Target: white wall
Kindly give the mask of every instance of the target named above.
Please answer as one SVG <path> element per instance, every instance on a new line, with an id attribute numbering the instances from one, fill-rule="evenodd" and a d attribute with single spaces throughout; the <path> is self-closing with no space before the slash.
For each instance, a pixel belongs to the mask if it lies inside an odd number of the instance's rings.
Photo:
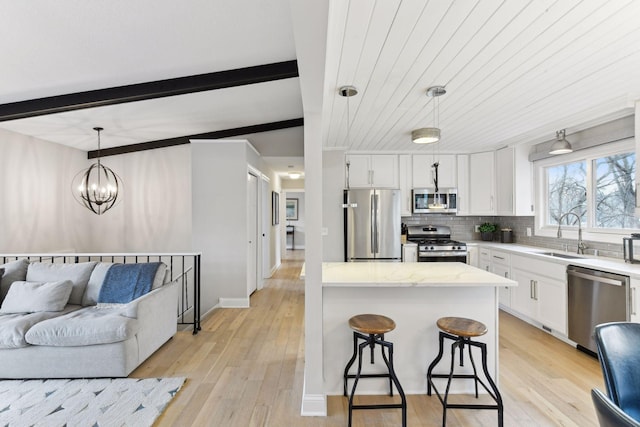
<path id="1" fill-rule="evenodd" d="M 341 150 L 323 151 L 323 197 L 322 201 L 323 217 L 323 228 L 327 229 L 327 234 L 323 238 L 323 261 L 328 262 L 340 262 L 344 261 L 344 248 L 343 237 L 344 233 L 343 222 L 344 209 L 342 208 L 344 183 L 344 159 L 345 151 Z"/>
<path id="2" fill-rule="evenodd" d="M 0 251 L 4 253 L 67 252 L 86 250 L 90 245 L 89 224 L 81 206 L 74 199 L 71 190 L 71 182 L 76 173 L 89 165 L 85 152 L 35 138 L 0 129 L 0 180 L 1 184 L 0 221 Z"/>
<path id="3" fill-rule="evenodd" d="M 90 243 L 86 251 L 99 252 L 179 252 L 192 251 L 191 242 L 191 149 L 189 145 L 179 146 L 108 157 L 103 159 L 104 163 L 114 170 L 122 179 L 124 188 L 122 201 L 100 217 L 85 209 L 81 210 L 83 217 L 91 224 Z"/>

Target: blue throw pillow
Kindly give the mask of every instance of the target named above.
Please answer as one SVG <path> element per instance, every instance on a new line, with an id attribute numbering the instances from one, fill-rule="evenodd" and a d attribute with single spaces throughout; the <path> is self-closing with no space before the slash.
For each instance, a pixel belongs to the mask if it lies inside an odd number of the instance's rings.
<path id="1" fill-rule="evenodd" d="M 151 263 L 129 264 L 115 264 L 110 267 L 106 275 L 98 296 L 98 303 L 128 303 L 145 294 L 151 290 L 154 278 L 160 262 L 155 262 Z"/>

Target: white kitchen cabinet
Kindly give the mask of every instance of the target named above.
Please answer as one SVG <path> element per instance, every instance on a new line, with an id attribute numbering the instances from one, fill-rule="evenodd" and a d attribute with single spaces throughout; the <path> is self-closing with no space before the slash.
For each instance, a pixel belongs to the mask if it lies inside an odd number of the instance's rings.
<path id="1" fill-rule="evenodd" d="M 632 278 L 630 280 L 630 292 L 629 296 L 630 310 L 630 322 L 640 322 L 640 305 L 638 299 L 640 295 L 640 279 Z"/>
<path id="2" fill-rule="evenodd" d="M 469 155 L 464 154 L 464 155 L 459 154 L 457 157 L 457 206 L 458 210 L 457 215 L 469 215 Z"/>
<path id="3" fill-rule="evenodd" d="M 491 252 L 491 272 L 507 279 L 511 278 L 510 255 L 509 253 L 493 250 Z M 511 287 L 503 286 L 498 288 L 499 296 L 499 300 L 500 306 L 511 307 Z"/>
<path id="4" fill-rule="evenodd" d="M 495 215 L 496 211 L 495 196 L 495 177 L 494 173 L 495 167 L 494 151 L 489 152 L 474 153 L 469 156 L 469 213 L 472 215 Z"/>
<path id="5" fill-rule="evenodd" d="M 438 171 L 438 188 L 457 188 L 457 168 L 456 155 L 438 155 L 434 156 L 429 154 L 425 155 L 413 155 L 412 168 L 412 183 L 413 188 L 434 188 L 435 170 L 432 166 L 436 160 L 439 164 Z"/>
<path id="6" fill-rule="evenodd" d="M 410 216 L 412 213 L 412 155 L 398 155 L 399 171 L 399 187 L 401 194 L 401 216 Z"/>
<path id="7" fill-rule="evenodd" d="M 346 160 L 349 164 L 349 186 L 352 188 L 369 188 L 373 187 L 380 188 L 398 188 L 398 183 L 399 179 L 398 172 L 398 155 L 379 155 L 357 154 L 350 154 L 346 156 Z"/>
<path id="8" fill-rule="evenodd" d="M 567 303 L 566 266 L 549 261 L 545 261 L 521 256 L 511 256 L 511 279 L 518 281 L 518 286 L 512 288 L 511 303 L 511 309 L 540 323 L 545 327 L 567 335 Z"/>
<path id="9" fill-rule="evenodd" d="M 479 268 L 486 271 L 491 271 L 491 250 L 487 248 L 481 247 L 479 249 L 479 263 L 478 268 Z"/>
<path id="10" fill-rule="evenodd" d="M 417 255 L 418 249 L 417 244 L 413 243 L 409 243 L 407 244 L 403 244 L 402 249 L 402 256 L 403 262 L 417 262 Z"/>
<path id="11" fill-rule="evenodd" d="M 507 147 L 496 151 L 495 158 L 496 162 L 495 166 L 496 180 L 496 211 L 497 215 L 513 216 L 514 215 L 533 215 L 532 166 L 528 159 L 528 152 L 527 147 L 517 146 L 519 147 Z"/>
<path id="12" fill-rule="evenodd" d="M 467 245 L 467 264 L 479 268 L 479 250 L 477 246 L 469 245 Z"/>

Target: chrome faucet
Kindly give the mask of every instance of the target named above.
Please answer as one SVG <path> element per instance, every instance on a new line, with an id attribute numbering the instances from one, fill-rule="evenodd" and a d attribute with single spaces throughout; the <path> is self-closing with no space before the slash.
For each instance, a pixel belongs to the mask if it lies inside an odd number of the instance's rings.
<path id="1" fill-rule="evenodd" d="M 578 224 L 578 235 L 577 254 L 584 254 L 584 250 L 588 247 L 584 243 L 582 239 L 581 218 L 579 215 L 574 212 L 570 211 L 562 215 L 558 220 L 558 224 L 557 237 L 558 239 L 562 238 L 561 222 L 565 217 L 569 215 L 573 215 L 577 218 Z"/>

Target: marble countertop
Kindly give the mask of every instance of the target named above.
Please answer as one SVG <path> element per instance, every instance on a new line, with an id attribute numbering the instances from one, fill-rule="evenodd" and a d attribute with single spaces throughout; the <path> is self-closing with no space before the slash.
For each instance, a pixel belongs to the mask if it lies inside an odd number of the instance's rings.
<path id="1" fill-rule="evenodd" d="M 412 287 L 436 287 L 440 286 L 477 287 L 517 286 L 517 282 L 463 263 L 449 262 L 414 263 L 386 262 L 328 262 L 322 264 L 323 282 L 324 287 L 346 286 L 367 287 L 383 287 L 387 286 Z M 304 268 L 301 276 L 304 277 Z"/>
<path id="2" fill-rule="evenodd" d="M 573 265 L 605 271 L 619 274 L 628 275 L 635 278 L 640 278 L 640 264 L 635 264 L 625 263 L 624 260 L 590 255 L 579 255 L 572 252 L 565 252 L 560 250 L 548 249 L 541 247 L 531 246 L 516 244 L 507 244 L 495 242 L 473 241 L 466 244 L 469 246 L 479 246 L 527 256 L 542 259 L 564 265 Z M 545 252 L 551 252 L 576 256 L 572 259 L 568 259 L 546 255 Z"/>

